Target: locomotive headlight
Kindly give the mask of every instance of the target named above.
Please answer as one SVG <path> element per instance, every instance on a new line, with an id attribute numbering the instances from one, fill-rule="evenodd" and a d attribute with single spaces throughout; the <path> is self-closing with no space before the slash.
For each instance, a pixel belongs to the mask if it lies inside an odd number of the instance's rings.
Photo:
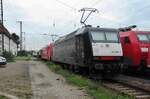
<path id="1" fill-rule="evenodd" d="M 148 48 L 141 48 L 141 51 L 144 52 L 148 52 Z"/>

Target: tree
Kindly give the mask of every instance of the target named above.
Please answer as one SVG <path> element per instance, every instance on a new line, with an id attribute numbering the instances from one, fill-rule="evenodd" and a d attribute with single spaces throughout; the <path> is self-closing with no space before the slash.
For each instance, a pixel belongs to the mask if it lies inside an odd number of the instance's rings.
<path id="1" fill-rule="evenodd" d="M 16 33 L 12 33 L 12 39 L 14 39 L 17 43 L 18 45 L 20 43 L 20 39 L 18 35 Z"/>

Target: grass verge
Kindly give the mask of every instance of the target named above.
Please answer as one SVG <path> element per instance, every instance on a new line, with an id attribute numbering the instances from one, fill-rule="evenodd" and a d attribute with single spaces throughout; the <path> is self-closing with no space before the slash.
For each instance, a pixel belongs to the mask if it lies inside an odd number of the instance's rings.
<path id="1" fill-rule="evenodd" d="M 69 71 L 63 69 L 58 65 L 55 64 L 51 62 L 48 62 L 46 63 L 50 69 L 58 74 L 60 74 L 66 78 L 66 80 L 68 83 L 78 87 L 81 89 L 85 90 L 93 99 L 134 99 L 134 98 L 123 95 L 117 94 L 119 93 L 114 92 L 111 90 L 107 89 L 102 86 L 101 86 L 95 82 L 87 78 L 83 77 L 80 75 L 75 74 Z"/>
<path id="2" fill-rule="evenodd" d="M 9 99 L 3 96 L 0 96 L 0 99 Z"/>
<path id="3" fill-rule="evenodd" d="M 23 60 L 27 61 L 31 60 L 31 57 L 29 56 L 18 56 L 14 58 L 16 59 L 14 60 Z"/>

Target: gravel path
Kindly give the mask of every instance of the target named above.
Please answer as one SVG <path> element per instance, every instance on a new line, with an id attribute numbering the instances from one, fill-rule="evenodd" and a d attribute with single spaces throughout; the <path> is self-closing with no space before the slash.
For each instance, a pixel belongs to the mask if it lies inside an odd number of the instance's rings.
<path id="1" fill-rule="evenodd" d="M 0 67 L 0 94 L 3 94 L 7 96 L 12 98 L 13 99 L 18 99 L 16 98 L 23 99 L 30 99 L 32 96 L 31 82 L 30 81 L 29 70 L 28 66 L 29 66 L 27 61 L 18 61 L 16 62 L 7 64 L 5 68 Z"/>
<path id="2" fill-rule="evenodd" d="M 50 71 L 48 67 L 42 63 L 37 61 L 31 61 L 29 62 L 30 68 L 30 73 L 32 85 L 33 93 L 34 94 L 33 99 L 91 99 L 87 96 L 88 95 L 84 93 L 83 90 L 79 90 L 79 88 L 71 86 L 67 84 L 66 85 L 65 79 L 61 76 L 56 74 L 51 71 Z"/>
<path id="3" fill-rule="evenodd" d="M 79 89 L 81 88 L 74 87 L 66 83 L 64 78 L 61 76 L 52 72 L 47 66 L 42 63 L 38 61 L 17 61 L 17 62 L 6 64 L 8 65 L 4 68 L 1 67 L 0 70 L 0 95 L 5 95 L 9 97 L 11 98 L 9 99 L 90 99 L 86 93 L 82 90 Z"/>

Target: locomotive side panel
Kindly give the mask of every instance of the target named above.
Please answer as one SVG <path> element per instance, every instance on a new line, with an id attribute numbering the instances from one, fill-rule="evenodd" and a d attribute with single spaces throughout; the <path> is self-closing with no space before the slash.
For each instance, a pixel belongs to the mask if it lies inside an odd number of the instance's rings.
<path id="1" fill-rule="evenodd" d="M 76 46 L 75 44 L 76 50 L 76 57 L 75 55 L 76 59 L 75 57 L 76 65 L 81 66 L 85 66 L 84 61 L 85 63 L 85 56 L 86 52 L 85 54 L 85 48 L 83 47 L 85 47 L 84 43 L 85 45 L 84 41 L 85 43 L 83 36 L 84 35 L 80 35 L 76 36 Z"/>
<path id="2" fill-rule="evenodd" d="M 53 61 L 69 64 L 76 65 L 77 64 L 75 59 L 76 55 L 75 53 L 76 51 L 76 47 L 75 43 L 76 45 L 76 41 L 75 37 L 71 37 L 73 38 L 66 39 L 62 41 L 55 44 L 54 43 L 53 52 L 53 59 L 52 57 Z"/>

